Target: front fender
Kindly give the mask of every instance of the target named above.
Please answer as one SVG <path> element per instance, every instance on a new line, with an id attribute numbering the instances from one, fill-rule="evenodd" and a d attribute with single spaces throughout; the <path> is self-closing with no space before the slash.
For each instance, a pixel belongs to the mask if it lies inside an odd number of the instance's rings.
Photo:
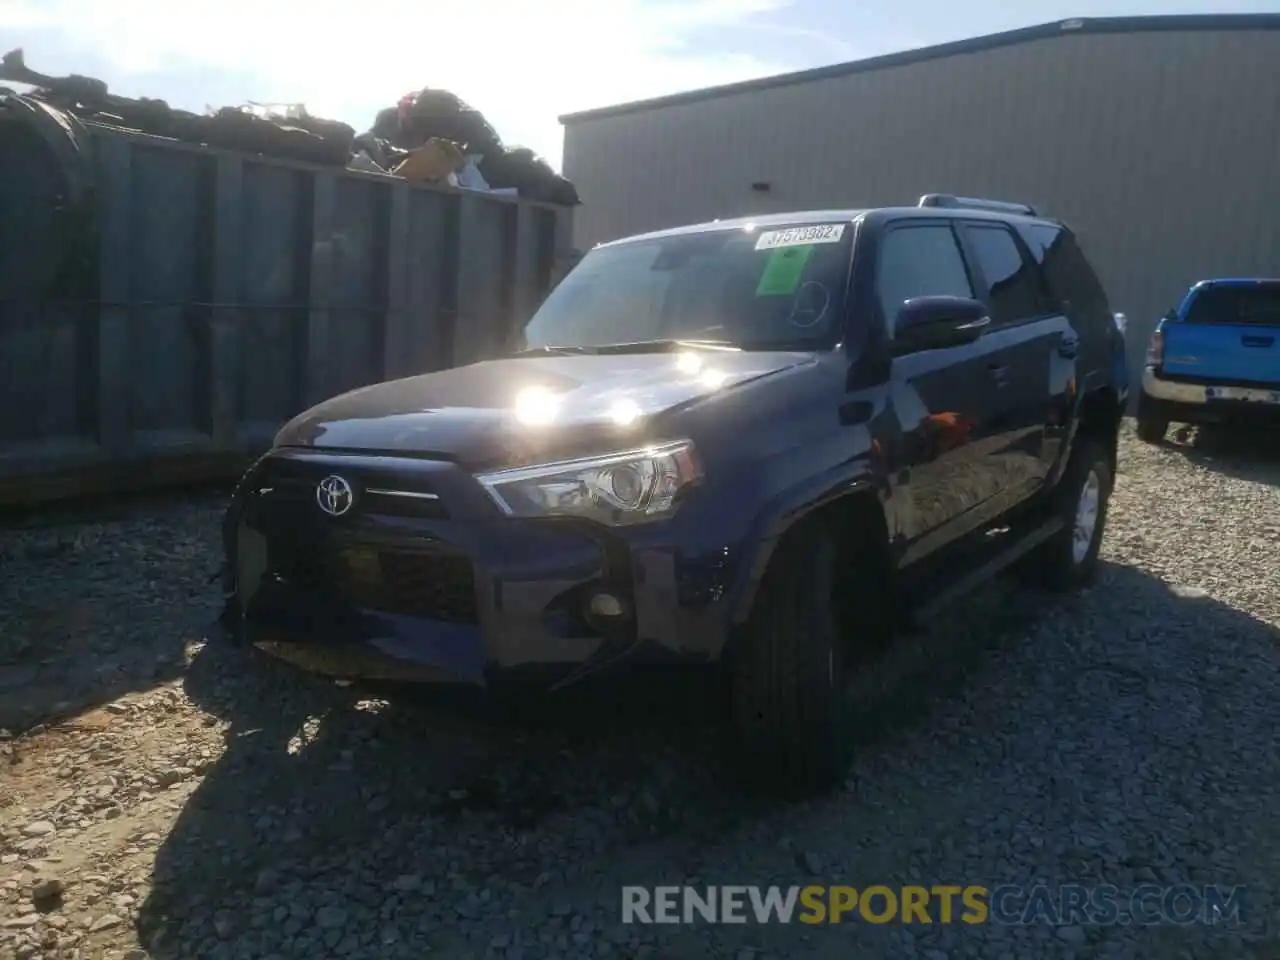
<path id="1" fill-rule="evenodd" d="M 851 495 L 874 492 L 883 507 L 887 496 L 887 487 L 883 480 L 876 477 L 867 460 L 858 460 L 837 466 L 784 491 L 764 504 L 751 526 L 748 538 L 747 562 L 741 565 L 730 592 L 730 627 L 741 626 L 749 617 L 760 582 L 779 541 L 797 523 L 814 511 Z"/>
<path id="2" fill-rule="evenodd" d="M 237 543 L 240 520 L 246 494 L 260 466 L 271 455 L 269 451 L 256 459 L 237 482 L 222 518 L 221 529 L 221 536 L 223 547 L 223 560 L 220 575 L 224 598 L 229 598 L 236 590 Z"/>

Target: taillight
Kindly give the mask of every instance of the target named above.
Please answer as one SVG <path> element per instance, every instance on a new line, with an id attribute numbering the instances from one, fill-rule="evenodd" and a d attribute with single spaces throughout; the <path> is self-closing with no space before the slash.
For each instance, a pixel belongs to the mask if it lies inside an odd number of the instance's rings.
<path id="1" fill-rule="evenodd" d="M 1146 364 L 1157 368 L 1163 364 L 1164 347 L 1163 331 L 1156 330 L 1152 335 L 1149 342 L 1146 355 Z"/>

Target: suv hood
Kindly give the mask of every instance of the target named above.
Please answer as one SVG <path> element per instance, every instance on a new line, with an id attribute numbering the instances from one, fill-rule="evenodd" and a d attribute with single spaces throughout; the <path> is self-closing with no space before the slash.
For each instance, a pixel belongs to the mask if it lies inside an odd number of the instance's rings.
<path id="1" fill-rule="evenodd" d="M 694 350 L 678 353 L 514 357 L 490 361 L 366 387 L 327 400 L 294 418 L 278 434 L 275 445 L 427 456 L 453 460 L 471 468 L 520 465 L 548 457 L 567 457 L 649 439 L 642 430 L 650 419 L 721 391 L 815 360 L 810 353 Z"/>

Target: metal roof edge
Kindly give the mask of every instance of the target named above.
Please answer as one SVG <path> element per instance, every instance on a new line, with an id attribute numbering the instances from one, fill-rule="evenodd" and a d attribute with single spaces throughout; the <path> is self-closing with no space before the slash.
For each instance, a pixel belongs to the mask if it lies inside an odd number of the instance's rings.
<path id="1" fill-rule="evenodd" d="M 687 104 L 739 94 L 839 77 L 863 72 L 913 64 L 953 56 L 980 52 L 1063 35 L 1257 30 L 1280 30 L 1280 14 L 1265 13 L 1247 14 L 1195 14 L 1066 19 L 920 48 L 782 74 L 559 115 L 558 119 L 563 126 L 581 121 L 605 118 L 669 106 Z"/>

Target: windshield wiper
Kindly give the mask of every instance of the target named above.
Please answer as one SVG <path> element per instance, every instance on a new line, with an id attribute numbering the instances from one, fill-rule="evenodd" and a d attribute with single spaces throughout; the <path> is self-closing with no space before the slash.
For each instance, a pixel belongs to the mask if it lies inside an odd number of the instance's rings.
<path id="1" fill-rule="evenodd" d="M 585 348 L 583 352 L 595 354 L 616 354 L 673 352 L 686 349 L 701 349 L 740 352 L 791 351 L 810 351 L 816 349 L 812 338 L 754 339 L 735 342 L 724 340 L 710 340 L 679 338 L 671 338 L 602 345 Z"/>
<path id="2" fill-rule="evenodd" d="M 508 356 L 515 357 L 538 355 L 576 355 L 589 354 L 595 352 L 594 348 L 578 346 L 563 346 L 549 345 L 529 348 L 516 351 Z"/>
<path id="3" fill-rule="evenodd" d="M 599 354 L 617 354 L 671 352 L 688 348 L 705 348 L 736 351 L 740 349 L 737 344 L 723 340 L 713 340 L 661 338 L 639 341 L 600 345 L 587 348 L 587 352 Z"/>
<path id="4" fill-rule="evenodd" d="M 588 346 L 552 345 L 524 349 L 510 355 L 514 357 L 544 355 L 609 355 L 672 352 L 684 349 L 703 349 L 742 352 L 777 351 L 807 351 L 815 349 L 814 341 L 810 338 L 768 339 L 754 339 L 736 343 L 731 341 L 681 338 L 659 338 L 647 340 Z"/>
<path id="5" fill-rule="evenodd" d="M 820 349 L 813 338 L 778 338 L 776 339 L 754 339 L 743 341 L 740 345 L 741 349 L 748 352 L 768 352 L 772 351 L 785 352 L 789 351 L 810 352 Z"/>
<path id="6" fill-rule="evenodd" d="M 704 348 L 737 351 L 741 349 L 737 344 L 723 340 L 713 340 L 660 338 L 640 341 L 588 346 L 560 346 L 552 345 L 529 348 L 518 351 L 510 356 L 557 355 L 587 355 L 671 352 L 688 348 Z"/>

